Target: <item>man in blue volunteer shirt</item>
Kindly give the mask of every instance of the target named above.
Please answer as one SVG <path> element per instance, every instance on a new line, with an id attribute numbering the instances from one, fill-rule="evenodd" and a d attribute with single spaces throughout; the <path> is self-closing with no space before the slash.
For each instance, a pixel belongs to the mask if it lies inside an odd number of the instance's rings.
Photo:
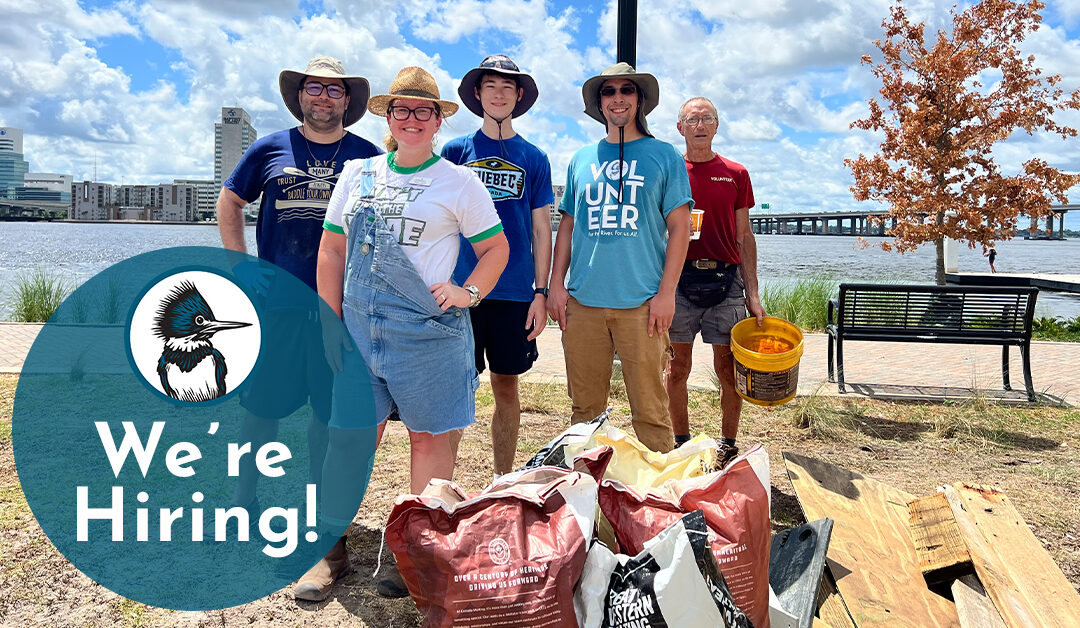
<path id="1" fill-rule="evenodd" d="M 286 106 L 302 125 L 260 138 L 247 150 L 222 188 L 217 205 L 219 227 L 225 248 L 245 252 L 243 207 L 262 197 L 256 230 L 258 257 L 287 270 L 316 291 L 316 265 L 325 212 L 335 184 L 345 162 L 382 153 L 374 144 L 344 130 L 363 116 L 370 93 L 366 78 L 346 75 L 340 61 L 329 57 L 314 57 L 303 72 L 285 70 L 279 74 L 279 87 Z M 326 446 L 332 376 L 321 350 L 321 329 L 317 321 L 308 320 L 310 306 L 275 302 L 272 282 L 256 289 L 266 292 L 267 306 L 276 313 L 267 323 L 271 337 L 296 341 L 276 344 L 260 363 L 260 371 L 273 372 L 273 377 L 258 377 L 242 393 L 242 403 L 249 413 L 241 434 L 241 439 L 252 443 L 252 451 L 276 437 L 278 420 L 293 413 L 310 399 L 313 417 L 309 426 L 310 473 L 314 482 L 319 483 Z M 326 557 L 301 578 L 294 592 L 297 599 L 322 600 L 329 596 L 334 580 L 349 569 L 344 536 Z M 235 503 L 248 507 L 250 517 L 258 517 L 258 501 L 255 491 L 257 475 L 250 455 L 242 458 Z"/>
<path id="2" fill-rule="evenodd" d="M 544 152 L 515 133 L 511 123 L 534 104 L 539 94 L 534 80 L 505 55 L 491 55 L 464 76 L 458 90 L 462 104 L 484 121 L 480 131 L 452 140 L 442 149 L 442 156 L 452 162 L 473 169 L 491 194 L 510 245 L 510 259 L 495 289 L 470 313 L 475 337 L 475 356 L 478 373 L 485 370 L 485 353 L 495 405 L 492 421 L 492 437 L 495 475 L 512 471 L 520 419 L 518 376 L 529 369 L 538 356 L 535 338 L 545 329 L 547 313 L 546 302 L 551 256 L 550 206 L 554 203 L 549 160 Z M 461 286 L 478 262 L 472 247 L 462 243 L 454 278 Z"/>
<path id="3" fill-rule="evenodd" d="M 607 126 L 606 139 L 580 149 L 571 160 L 560 208 L 563 215 L 557 235 L 550 286 L 549 313 L 561 326 L 569 392 L 573 403 L 572 422 L 592 420 L 606 408 L 614 352 L 618 351 L 637 438 L 649 448 L 662 453 L 673 448 L 673 434 L 662 373 L 671 354 L 668 332 L 675 312 L 675 293 L 689 242 L 691 192 L 682 156 L 673 146 L 651 137 L 644 117 L 659 103 L 659 89 L 655 76 L 637 72 L 626 63 L 618 63 L 586 81 L 582 89 L 586 114 Z"/>

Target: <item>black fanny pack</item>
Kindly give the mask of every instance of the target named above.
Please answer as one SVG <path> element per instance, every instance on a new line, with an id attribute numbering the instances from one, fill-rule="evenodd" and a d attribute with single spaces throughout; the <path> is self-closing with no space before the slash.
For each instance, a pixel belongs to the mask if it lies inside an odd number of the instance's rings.
<path id="1" fill-rule="evenodd" d="M 717 305 L 725 300 L 735 279 L 738 265 L 720 263 L 713 269 L 702 269 L 687 265 L 682 272 L 678 286 L 678 291 L 697 307 L 707 308 Z"/>

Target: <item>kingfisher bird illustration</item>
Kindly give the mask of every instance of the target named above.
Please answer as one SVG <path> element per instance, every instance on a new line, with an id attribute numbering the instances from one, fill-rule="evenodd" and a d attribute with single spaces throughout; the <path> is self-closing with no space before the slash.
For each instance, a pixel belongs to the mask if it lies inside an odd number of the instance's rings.
<path id="1" fill-rule="evenodd" d="M 227 370 L 224 356 L 211 343 L 210 338 L 219 331 L 246 327 L 251 323 L 216 320 L 210 306 L 192 282 L 183 280 L 161 302 L 155 321 L 155 333 L 165 341 L 164 347 L 157 369 L 164 390 L 168 396 L 183 401 L 196 402 L 219 398 L 227 393 L 225 381 Z"/>

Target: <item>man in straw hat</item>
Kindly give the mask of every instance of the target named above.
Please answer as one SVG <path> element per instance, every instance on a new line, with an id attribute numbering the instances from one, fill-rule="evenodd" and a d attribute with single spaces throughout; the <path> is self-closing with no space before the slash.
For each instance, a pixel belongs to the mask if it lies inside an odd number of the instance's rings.
<path id="1" fill-rule="evenodd" d="M 490 55 L 464 76 L 457 91 L 464 106 L 484 121 L 480 130 L 453 140 L 444 145 L 442 157 L 473 170 L 490 193 L 510 245 L 509 263 L 491 293 L 471 312 L 477 372 L 490 366 L 490 380 L 495 403 L 491 427 L 495 475 L 512 472 L 520 419 L 518 376 L 530 369 L 538 356 L 536 339 L 546 326 L 547 312 L 546 301 L 551 252 L 550 206 L 554 203 L 549 160 L 544 152 L 517 134 L 511 124 L 534 104 L 539 94 L 534 80 L 505 55 Z M 478 262 L 472 248 L 463 241 L 453 277 L 462 286 Z"/>
<path id="2" fill-rule="evenodd" d="M 586 114 L 605 125 L 608 133 L 602 141 L 579 150 L 571 159 L 560 209 L 563 214 L 556 239 L 548 309 L 562 329 L 569 393 L 573 402 L 572 422 L 592 420 L 606 408 L 614 352 L 618 351 L 637 438 L 650 449 L 666 453 L 674 446 L 663 373 L 671 352 L 668 333 L 675 310 L 675 294 L 689 239 L 689 212 L 692 199 L 683 159 L 673 146 L 650 136 L 645 117 L 658 104 L 659 90 L 655 76 L 637 72 L 627 63 L 617 63 L 585 82 L 582 89 Z"/>
<path id="3" fill-rule="evenodd" d="M 382 153 L 370 142 L 344 130 L 364 116 L 369 95 L 367 79 L 346 74 L 339 60 L 321 55 L 310 60 L 304 72 L 285 70 L 279 74 L 279 89 L 287 108 L 302 124 L 258 139 L 245 153 L 221 191 L 217 205 L 219 227 L 225 248 L 245 252 L 243 207 L 247 204 L 262 199 L 256 230 L 258 256 L 295 275 L 316 291 L 316 263 L 325 212 L 334 186 L 345 162 Z M 313 414 L 309 429 L 310 475 L 319 484 L 326 446 L 332 376 L 321 350 L 321 329 L 317 322 L 307 320 L 307 310 L 289 310 L 286 305 L 268 319 L 271 337 L 295 340 L 291 346 L 276 346 L 266 355 L 275 363 L 259 365 L 275 376 L 255 378 L 241 399 L 249 414 L 240 434 L 256 450 L 276 436 L 279 420 L 300 409 L 310 398 Z M 323 560 L 302 577 L 295 590 L 297 599 L 322 600 L 329 595 L 333 581 L 349 567 L 343 537 Z M 234 501 L 248 508 L 250 518 L 258 517 L 257 476 L 252 455 L 241 458 L 239 481 Z"/>
<path id="4" fill-rule="evenodd" d="M 739 455 L 736 439 L 743 401 L 736 391 L 733 359 L 730 348 L 730 329 L 750 312 L 760 323 L 766 314 L 759 299 L 756 266 L 756 242 L 749 220 L 749 208 L 755 204 L 748 168 L 713 152 L 712 144 L 719 122 L 717 110 L 711 101 L 703 97 L 694 97 L 685 102 L 680 109 L 677 128 L 686 141 L 685 161 L 697 210 L 703 210 L 697 235 L 690 243 L 676 301 L 676 315 L 670 332 L 674 353 L 666 378 L 671 416 L 677 445 L 690 439 L 687 381 L 692 365 L 693 344 L 699 331 L 704 342 L 712 344 L 714 368 L 721 388 L 722 423 L 721 464 L 725 465 Z"/>

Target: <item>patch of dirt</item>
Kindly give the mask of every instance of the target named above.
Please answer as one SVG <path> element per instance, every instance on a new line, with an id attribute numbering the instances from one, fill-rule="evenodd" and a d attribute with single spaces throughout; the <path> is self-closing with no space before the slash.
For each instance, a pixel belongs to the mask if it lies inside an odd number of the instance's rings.
<path id="1" fill-rule="evenodd" d="M 1080 480 L 1079 412 L 1061 408 L 1010 409 L 980 404 L 954 406 L 811 397 L 775 409 L 744 405 L 738 445 L 744 450 L 760 442 L 770 454 L 772 490 L 772 527 L 775 532 L 805 521 L 784 467 L 781 452 L 791 450 L 849 468 L 918 496 L 929 494 L 942 484 L 962 481 L 997 485 L 1003 489 L 1075 587 L 1080 583 L 1080 506 L 1074 491 Z M 290 587 L 248 604 L 214 612 L 180 612 L 150 607 L 125 599 L 91 581 L 61 556 L 38 527 L 20 492 L 12 454 L 10 422 L 16 376 L 0 376 L 0 625 L 37 626 L 366 626 L 384 628 L 418 627 L 423 622 L 410 599 L 388 600 L 376 596 L 373 577 L 381 545 L 381 531 L 395 498 L 408 489 L 408 435 L 400 424 L 391 425 L 377 454 L 372 478 L 363 505 L 347 538 L 354 571 L 336 584 L 330 600 L 317 604 L 294 601 Z M 564 386 L 524 384 L 522 421 L 516 463 L 523 464 L 536 450 L 568 426 L 569 405 Z M 491 482 L 490 389 L 485 386 L 478 395 L 477 423 L 465 431 L 455 478 L 467 492 L 480 491 Z M 719 435 L 720 405 L 716 393 L 692 392 L 690 407 L 691 426 L 712 435 Z M 627 401 L 615 398 L 615 425 L 631 431 Z M 383 570 L 392 564 L 391 552 L 383 547 Z"/>

